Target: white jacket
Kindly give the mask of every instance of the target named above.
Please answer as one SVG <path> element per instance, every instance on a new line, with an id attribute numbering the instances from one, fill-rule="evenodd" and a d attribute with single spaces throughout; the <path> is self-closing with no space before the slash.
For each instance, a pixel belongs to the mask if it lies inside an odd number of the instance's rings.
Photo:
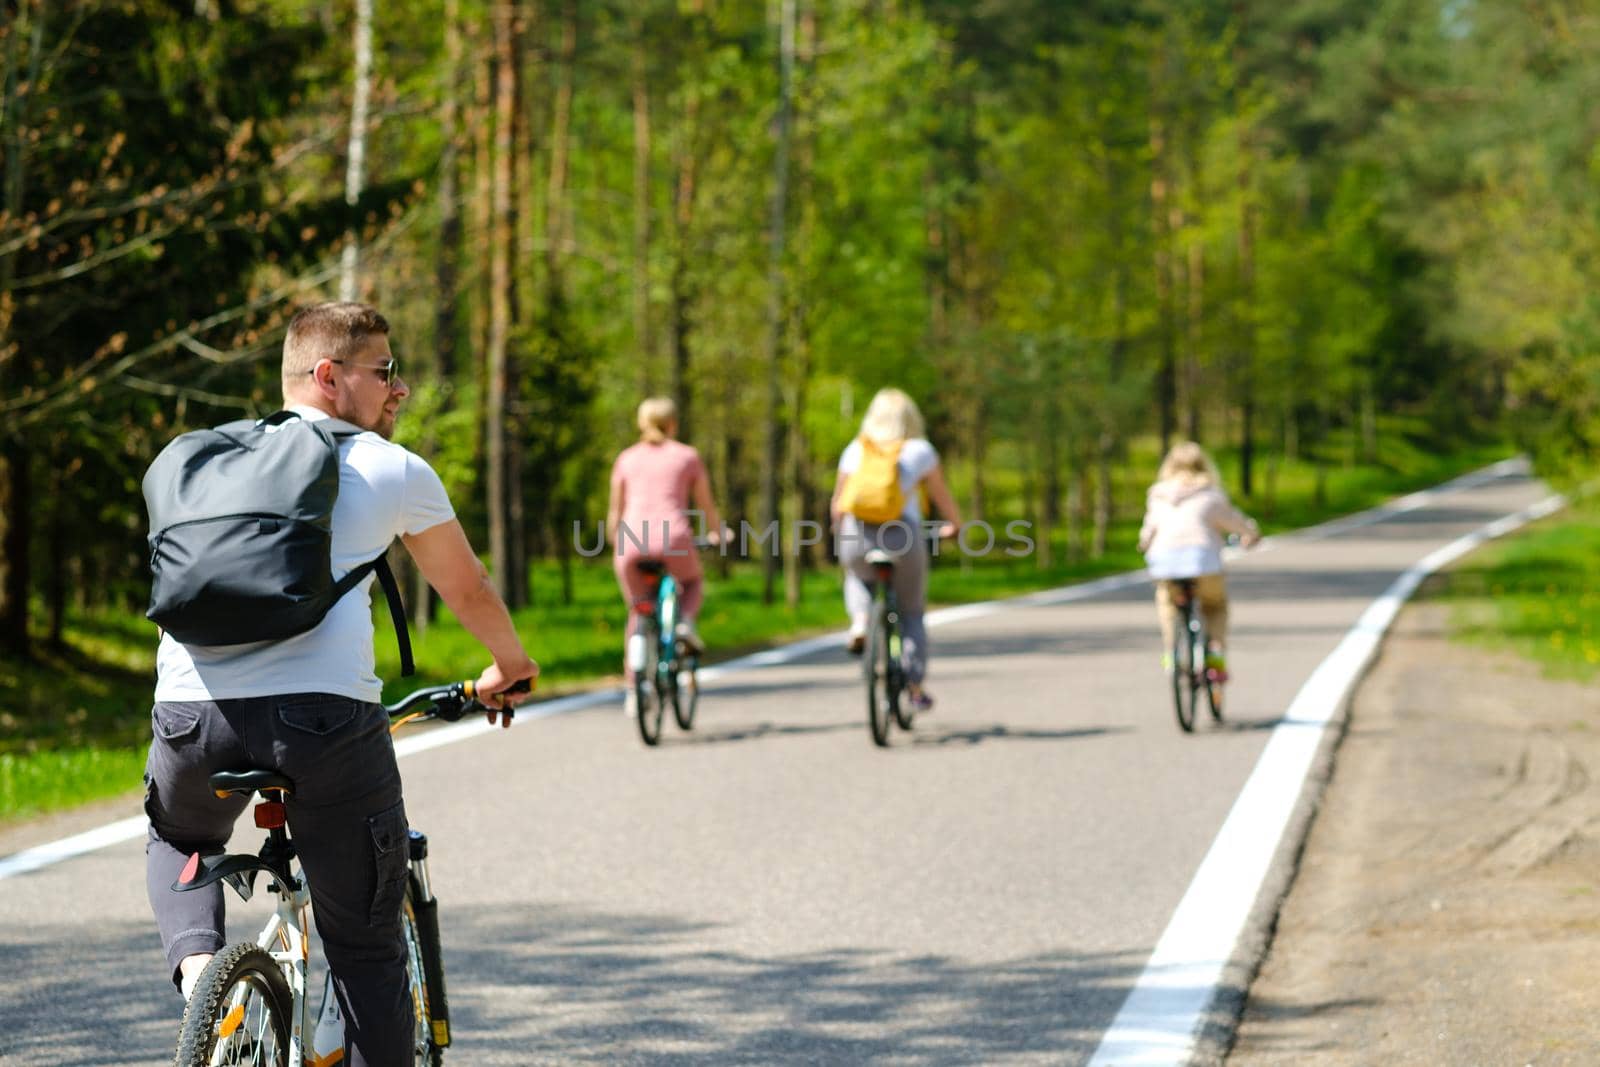
<path id="1" fill-rule="evenodd" d="M 1181 558 L 1200 567 L 1194 574 L 1215 573 L 1221 570 L 1221 552 L 1224 535 L 1230 533 L 1253 537 L 1259 532 L 1256 523 L 1233 506 L 1224 492 L 1208 480 L 1180 477 L 1157 482 L 1147 494 L 1147 507 L 1139 537 L 1139 548 L 1146 556 L 1154 573 L 1163 561 L 1171 562 Z M 1182 569 L 1195 569 L 1187 562 Z"/>

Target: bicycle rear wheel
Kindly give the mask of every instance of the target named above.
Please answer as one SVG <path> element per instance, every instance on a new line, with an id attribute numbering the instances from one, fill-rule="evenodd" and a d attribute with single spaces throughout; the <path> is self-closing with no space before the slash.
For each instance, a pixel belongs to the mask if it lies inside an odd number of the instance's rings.
<path id="1" fill-rule="evenodd" d="M 1181 610 L 1175 623 L 1173 635 L 1171 683 L 1178 723 L 1184 732 L 1192 732 L 1195 718 L 1199 671 L 1203 671 L 1203 653 L 1199 666 L 1195 664 L 1193 634 L 1190 627 L 1192 609 L 1187 606 Z"/>
<path id="2" fill-rule="evenodd" d="M 414 1013 L 414 1064 L 418 1067 L 441 1067 L 444 1047 L 450 1044 L 448 1008 L 438 930 L 436 900 L 424 900 L 417 878 L 410 876 L 407 881 L 402 913 L 402 933 L 407 955 L 407 980 Z"/>
<path id="3" fill-rule="evenodd" d="M 659 742 L 664 711 L 663 694 L 658 689 L 659 646 L 660 642 L 659 625 L 652 615 L 640 619 L 639 632 L 644 635 L 646 650 L 644 663 L 635 673 L 634 684 L 637 701 L 637 723 L 640 736 L 647 746 L 656 746 Z"/>
<path id="4" fill-rule="evenodd" d="M 265 950 L 251 942 L 230 945 L 215 956 L 202 973 L 185 1010 L 173 1067 L 288 1067 L 293 997 L 280 967 Z"/>
<path id="5" fill-rule="evenodd" d="M 868 692 L 869 728 L 874 742 L 879 746 L 887 747 L 890 727 L 890 718 L 894 713 L 894 685 L 892 655 L 887 607 L 880 600 L 874 608 L 868 634 L 868 643 L 863 662 L 863 670 Z"/>

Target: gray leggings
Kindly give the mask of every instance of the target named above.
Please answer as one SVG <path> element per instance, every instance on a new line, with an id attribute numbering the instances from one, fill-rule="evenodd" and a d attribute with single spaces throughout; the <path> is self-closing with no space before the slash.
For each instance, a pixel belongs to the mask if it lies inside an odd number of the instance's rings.
<path id="1" fill-rule="evenodd" d="M 874 573 L 864 557 L 870 550 L 880 548 L 893 555 L 895 565 L 893 586 L 900 613 L 902 642 L 902 661 L 908 682 L 920 685 L 926 674 L 928 646 L 924 617 L 928 564 L 927 551 L 919 529 L 915 524 L 889 523 L 881 525 L 864 523 L 847 514 L 842 518 L 837 534 L 837 553 L 845 569 L 844 586 L 845 605 L 853 623 L 865 618 L 871 607 L 870 583 Z"/>
<path id="2" fill-rule="evenodd" d="M 406 986 L 399 918 L 408 866 L 408 828 L 386 712 L 378 705 L 333 695 L 312 693 L 208 702 L 156 702 L 152 714 L 153 736 L 146 767 L 147 889 L 175 984 L 181 959 L 194 953 L 215 953 L 225 945 L 223 888 L 220 883 L 182 893 L 171 889 L 192 852 L 213 855 L 224 851 L 237 816 L 256 798 L 213 796 L 206 782 L 217 769 L 273 769 L 293 779 L 296 789 L 285 801 L 289 829 L 312 891 L 313 913 L 345 1018 L 347 1063 L 354 1067 L 411 1065 L 412 1008 Z"/>

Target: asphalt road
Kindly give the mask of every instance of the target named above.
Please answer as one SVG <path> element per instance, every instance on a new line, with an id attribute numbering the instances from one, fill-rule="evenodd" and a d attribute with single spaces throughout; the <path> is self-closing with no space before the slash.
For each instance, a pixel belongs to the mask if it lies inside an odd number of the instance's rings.
<path id="1" fill-rule="evenodd" d="M 691 735 L 669 724 L 660 749 L 645 749 L 615 702 L 408 755 L 402 761 L 410 820 L 431 836 L 457 1042 L 447 1061 L 464 1065 L 860 1063 L 981 1064 L 1086 1063 L 1135 982 L 1288 704 L 1373 599 L 1428 552 L 1547 495 L 1525 475 L 1511 472 L 1392 513 L 1273 541 L 1231 564 L 1233 669 L 1225 724 L 1180 734 L 1169 706 L 1149 585 L 1135 582 L 1063 604 L 1040 597 L 937 625 L 929 686 L 939 705 L 885 751 L 870 744 L 856 665 L 836 646 L 779 665 L 729 672 L 708 685 Z M 165 980 L 142 882 L 142 841 L 128 841 L 8 878 L 0 886 L 0 1061 L 9 1066 L 167 1063 L 182 1005 Z M 264 907 L 230 898 L 233 936 L 253 936 Z M 39 842 L 39 828 L 0 832 L 0 856 Z M 253 828 L 234 843 L 254 848 Z"/>

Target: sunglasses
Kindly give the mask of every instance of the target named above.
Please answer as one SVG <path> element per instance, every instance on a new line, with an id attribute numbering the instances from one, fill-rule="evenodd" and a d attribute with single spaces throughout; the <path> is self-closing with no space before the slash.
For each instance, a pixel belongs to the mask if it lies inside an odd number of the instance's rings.
<path id="1" fill-rule="evenodd" d="M 380 365 L 360 364 L 341 359 L 327 359 L 328 362 L 338 364 L 377 370 L 380 380 L 387 386 L 392 386 L 399 376 L 398 359 L 392 356 L 386 364 Z M 312 369 L 308 374 L 314 374 L 316 370 Z"/>

